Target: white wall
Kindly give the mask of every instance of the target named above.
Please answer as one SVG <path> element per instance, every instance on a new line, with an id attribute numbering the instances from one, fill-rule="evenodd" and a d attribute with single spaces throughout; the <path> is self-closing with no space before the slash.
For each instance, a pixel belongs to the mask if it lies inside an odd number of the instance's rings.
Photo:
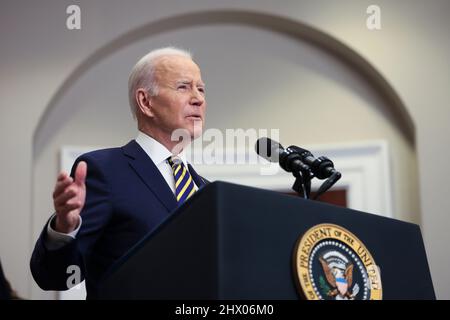
<path id="1" fill-rule="evenodd" d="M 135 130 L 126 105 L 126 82 L 129 69 L 138 57 L 149 49 L 166 44 L 175 44 L 193 49 L 208 85 L 208 127 L 226 128 L 247 127 L 280 128 L 282 141 L 286 143 L 311 144 L 385 138 L 391 147 L 396 218 L 421 223 L 436 290 L 439 298 L 450 298 L 449 281 L 445 275 L 450 262 L 443 244 L 450 240 L 445 228 L 450 223 L 446 213 L 450 207 L 450 202 L 444 193 L 447 174 L 441 174 L 449 151 L 443 148 L 450 131 L 445 124 L 450 115 L 447 106 L 450 96 L 444 89 L 449 85 L 448 65 L 449 43 L 446 37 L 450 24 L 445 21 L 445 12 L 449 12 L 450 4 L 444 1 L 396 1 L 377 1 L 382 10 L 382 31 L 370 31 L 365 28 L 365 8 L 372 2 L 356 1 L 341 1 L 331 4 L 327 1 L 229 1 L 225 3 L 206 1 L 161 1 L 151 5 L 148 1 L 77 1 L 82 11 L 82 31 L 68 31 L 65 27 L 65 9 L 72 1 L 8 1 L 2 3 L 0 13 L 0 30 L 12 30 L 0 34 L 0 136 L 4 152 L 1 162 L 0 255 L 6 273 L 22 296 L 40 298 L 52 297 L 41 292 L 32 285 L 28 265 L 31 247 L 39 231 L 37 227 L 51 212 L 51 191 L 56 172 L 58 147 L 62 144 L 119 145 L 134 137 Z M 351 47 L 368 60 L 392 85 L 408 109 L 416 126 L 419 173 L 418 179 L 414 147 L 390 119 L 389 107 L 365 79 L 331 55 L 311 45 L 288 37 L 248 26 L 224 25 L 190 27 L 142 38 L 111 54 L 81 75 L 54 105 L 65 113 L 53 113 L 47 120 L 52 130 L 41 135 L 33 158 L 33 133 L 53 96 L 63 82 L 77 66 L 96 50 L 126 32 L 163 17 L 206 9 L 250 9 L 287 17 L 305 23 L 331 35 Z M 329 126 L 333 134 L 321 135 L 319 121 Z M 296 119 L 309 116 L 299 135 Z M 418 190 L 417 179 L 422 184 Z M 336 125 L 331 119 L 339 119 Z"/>

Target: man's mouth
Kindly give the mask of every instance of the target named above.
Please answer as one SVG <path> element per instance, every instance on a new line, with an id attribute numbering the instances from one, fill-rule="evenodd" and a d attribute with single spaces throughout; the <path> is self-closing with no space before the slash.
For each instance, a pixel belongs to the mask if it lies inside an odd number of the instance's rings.
<path id="1" fill-rule="evenodd" d="M 187 117 L 187 118 L 197 120 L 202 120 L 202 117 L 199 115 L 190 115 L 188 116 Z"/>

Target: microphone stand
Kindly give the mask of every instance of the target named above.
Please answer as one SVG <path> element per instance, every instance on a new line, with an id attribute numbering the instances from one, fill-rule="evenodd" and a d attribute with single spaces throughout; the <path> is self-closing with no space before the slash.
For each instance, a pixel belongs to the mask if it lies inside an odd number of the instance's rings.
<path id="1" fill-rule="evenodd" d="M 311 183 L 311 177 L 309 173 L 310 172 L 295 171 L 297 172 L 293 172 L 294 177 L 296 177 L 296 179 L 292 187 L 293 190 L 297 192 L 300 196 L 306 199 L 310 199 Z"/>
<path id="2" fill-rule="evenodd" d="M 311 181 L 314 175 L 310 167 L 304 163 L 300 160 L 300 156 L 291 149 L 285 149 L 287 155 L 281 162 L 284 168 L 291 172 L 296 179 L 292 187 L 292 189 L 305 199 L 309 199 L 311 190 Z"/>
<path id="3" fill-rule="evenodd" d="M 286 149 L 287 155 L 282 161 L 284 167 L 288 169 L 293 174 L 296 179 L 292 187 L 292 189 L 298 193 L 302 198 L 306 199 L 310 199 L 311 185 L 311 180 L 314 178 L 323 179 L 324 177 L 319 170 L 313 171 L 310 166 L 300 160 L 298 154 L 295 153 L 291 147 L 290 147 Z M 320 196 L 332 187 L 341 177 L 341 173 L 335 170 L 323 183 L 319 188 L 313 200 L 317 200 Z M 321 157 L 320 160 L 324 163 L 334 165 L 329 159 L 325 157 Z M 313 172 L 318 172 L 317 175 Z"/>
<path id="4" fill-rule="evenodd" d="M 324 193 L 332 187 L 341 177 L 341 173 L 337 171 L 335 171 L 320 187 L 317 192 L 317 193 L 314 198 L 314 200 L 316 200 Z"/>

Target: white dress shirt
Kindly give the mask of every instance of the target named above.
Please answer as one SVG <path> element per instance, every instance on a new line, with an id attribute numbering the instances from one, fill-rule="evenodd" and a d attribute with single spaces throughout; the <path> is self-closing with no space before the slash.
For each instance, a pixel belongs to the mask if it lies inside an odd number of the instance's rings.
<path id="1" fill-rule="evenodd" d="M 142 132 L 140 132 L 135 140 L 152 160 L 158 169 L 172 191 L 175 195 L 175 181 L 171 167 L 167 160 L 172 154 L 165 146 L 153 138 Z M 48 250 L 55 250 L 60 248 L 74 239 L 79 231 L 82 223 L 82 219 L 80 215 L 80 221 L 77 228 L 73 231 L 67 234 L 58 232 L 53 229 L 51 225 L 55 217 L 55 213 L 50 220 L 47 227 L 47 236 L 45 244 Z M 184 150 L 177 155 L 182 160 L 187 170 L 188 168 Z M 195 186 L 198 190 L 198 186 L 194 183 Z"/>
<path id="2" fill-rule="evenodd" d="M 152 160 L 162 175 L 174 194 L 175 194 L 175 181 L 171 166 L 168 164 L 167 159 L 172 156 L 172 153 L 163 145 L 151 137 L 145 134 L 146 133 L 139 132 L 138 136 L 135 140 L 149 156 Z M 184 150 L 177 155 L 182 161 L 187 170 L 188 168 Z M 198 190 L 198 186 L 194 183 L 195 186 Z"/>

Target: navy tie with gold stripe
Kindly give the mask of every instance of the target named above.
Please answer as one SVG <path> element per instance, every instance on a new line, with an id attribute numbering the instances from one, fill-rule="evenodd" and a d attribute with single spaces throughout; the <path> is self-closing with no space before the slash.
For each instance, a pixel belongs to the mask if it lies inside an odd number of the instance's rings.
<path id="1" fill-rule="evenodd" d="M 180 158 L 173 156 L 174 157 L 168 158 L 168 162 L 171 166 L 175 181 L 175 185 L 176 193 L 175 191 L 176 198 L 179 204 L 181 204 L 195 193 L 196 189 L 194 182 L 192 179 L 192 177 Z"/>

